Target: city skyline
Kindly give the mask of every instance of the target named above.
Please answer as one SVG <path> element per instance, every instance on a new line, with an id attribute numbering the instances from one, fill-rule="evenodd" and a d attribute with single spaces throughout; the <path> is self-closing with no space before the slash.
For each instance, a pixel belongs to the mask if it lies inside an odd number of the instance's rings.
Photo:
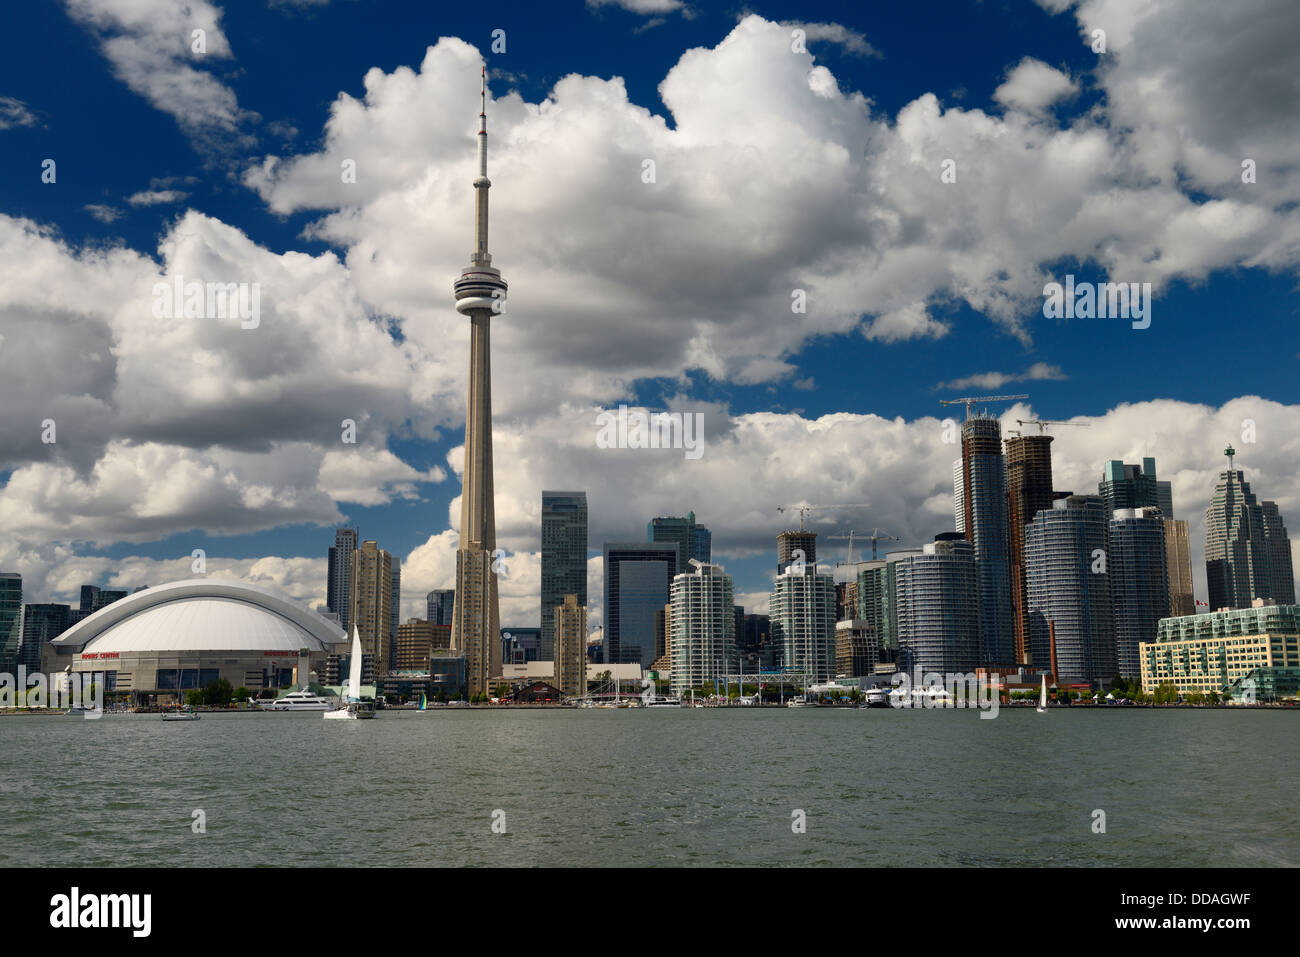
<path id="1" fill-rule="evenodd" d="M 1029 11 L 1046 38 L 1034 50 L 1002 37 L 949 77 L 906 70 L 908 16 L 807 33 L 807 53 L 793 52 L 782 16 L 675 18 L 647 33 L 654 52 L 628 58 L 638 18 L 575 17 L 576 43 L 540 55 L 519 40 L 498 54 L 488 25 L 471 19 L 439 27 L 385 60 L 361 29 L 358 51 L 309 77 L 323 103 L 348 90 L 336 110 L 291 106 L 265 88 L 198 70 L 271 119 L 198 129 L 133 85 L 109 40 L 135 36 L 129 23 L 90 24 L 56 11 L 24 11 L 43 32 L 76 51 L 73 79 L 100 84 L 131 130 L 168 144 L 148 163 L 109 153 L 94 196 L 58 144 L 68 131 L 59 92 L 15 84 L 3 163 L 19 201 L 0 220 L 16 268 L 0 295 L 12 395 L 0 505 L 13 537 L 0 546 L 0 567 L 24 574 L 25 602 L 69 601 L 85 580 L 126 589 L 188 577 L 194 548 L 205 550 L 208 573 L 272 584 L 315 607 L 327 602 L 325 548 L 335 526 L 350 522 L 401 561 L 404 620 L 420 615 L 425 592 L 453 585 L 469 343 L 439 283 L 463 261 L 470 102 L 483 61 L 498 82 L 502 176 L 496 223 L 520 295 L 496 350 L 497 421 L 499 542 L 511 558 L 501 586 L 502 624 L 537 625 L 541 488 L 589 490 L 589 592 L 602 594 L 601 543 L 636 540 L 651 518 L 696 512 L 747 611 L 766 609 L 774 534 L 789 524 L 774 507 L 791 502 L 871 502 L 871 509 L 811 519 L 825 564 L 843 557 L 828 536 L 876 526 L 918 547 L 949 527 L 953 446 L 944 442 L 942 397 L 1016 389 L 1032 398 L 995 408 L 1005 437 L 1018 419 L 1082 417 L 1092 428 L 1054 431 L 1055 486 L 1088 494 L 1109 462 L 1157 458 L 1189 533 L 1195 594 L 1206 599 L 1204 513 L 1229 442 L 1259 499 L 1276 501 L 1284 518 L 1299 511 L 1295 355 L 1227 341 L 1208 316 L 1249 313 L 1254 341 L 1284 338 L 1293 327 L 1292 262 L 1270 237 L 1296 214 L 1281 212 L 1231 242 L 1195 229 L 1195 218 L 1234 205 L 1251 214 L 1283 208 L 1293 186 L 1264 143 L 1256 195 L 1197 166 L 1193 189 L 1131 187 L 1143 165 L 1079 182 L 1079 204 L 1116 186 L 1191 219 L 1195 249 L 1135 224 L 1106 223 L 1118 251 L 1099 260 L 1081 235 L 1024 258 L 1037 273 L 976 274 L 979 295 L 960 292 L 968 261 L 945 260 L 946 275 L 910 289 L 916 302 L 891 303 L 882 290 L 897 264 L 849 228 L 848 259 L 878 265 L 872 283 L 846 294 L 805 255 L 798 223 L 790 227 L 780 288 L 725 292 L 726 309 L 691 315 L 683 303 L 703 301 L 701 281 L 678 271 L 678 292 L 646 281 L 677 261 L 656 251 L 673 246 L 635 211 L 708 203 L 681 183 L 728 167 L 738 143 L 779 167 L 788 147 L 758 135 L 799 115 L 805 146 L 857 147 L 869 132 L 886 146 L 914 148 L 936 167 L 899 165 L 888 148 L 869 152 L 854 175 L 896 183 L 934 219 L 952 202 L 975 235 L 1003 236 L 963 184 L 1057 211 L 1042 168 L 1019 169 L 1018 183 L 978 178 L 994 132 L 1042 148 L 1088 142 L 1117 156 L 1122 148 L 1087 117 L 1102 94 L 1109 119 L 1147 118 L 1129 97 L 1145 68 L 1126 51 L 1161 27 L 1158 11 L 1115 37 L 1107 71 L 1078 36 L 1082 14 Z M 258 329 L 174 326 L 175 349 L 141 324 L 155 278 L 208 275 L 263 282 L 266 312 Z M 1040 279 L 1092 271 L 1100 278 L 1152 278 L 1158 283 L 1150 329 L 1104 320 L 1043 322 Z M 623 403 L 702 414 L 705 453 L 599 447 L 595 414 Z M 225 14 L 210 31 L 225 63 L 254 58 L 251 30 L 317 30 L 289 13 Z M 599 255 L 612 240 L 576 201 L 594 192 L 644 233 L 645 273 Z M 754 276 L 761 262 L 745 254 L 738 208 L 729 202 L 711 214 L 734 259 L 687 244 L 681 253 Z M 1253 130 L 1226 126 L 1180 99 L 1190 135 L 1236 168 L 1233 146 Z M 886 197 L 867 198 L 821 159 L 807 168 L 829 184 L 800 203 L 855 202 L 887 219 L 897 211 Z M 724 88 L 705 101 L 690 92 L 712 69 L 751 82 L 755 92 Z M 948 143 L 960 145 L 956 183 L 941 184 L 938 167 Z M 584 254 L 560 267 L 553 261 L 559 226 Z M 28 381 L 21 369 L 46 370 L 47 348 L 67 355 L 59 373 Z M 62 162 L 57 182 L 43 185 L 33 172 L 50 152 Z M 357 158 L 355 184 L 320 177 Z M 574 289 L 592 290 L 596 300 L 564 318 Z M 87 244 L 121 242 L 117 258 L 97 261 Z M 346 357 L 303 324 L 307 315 L 348 351 Z M 911 253 L 944 248 L 886 232 Z M 1250 37 L 1235 36 L 1223 56 L 1245 59 Z M 788 313 L 792 289 L 808 292 L 808 312 Z M 1141 264 L 1149 244 L 1168 249 L 1158 268 Z M 693 158 L 674 139 L 708 132 Z M 261 357 L 300 353 L 300 365 L 281 369 Z M 238 174 L 224 187 L 208 171 L 225 163 Z M 754 120 L 748 133 L 727 119 L 740 106 Z M 46 416 L 59 425 L 53 445 L 38 441 Z M 355 445 L 338 440 L 344 418 L 358 426 Z M 269 129 L 286 114 L 305 138 Z M 56 277 L 55 299 L 25 276 Z M 662 132 L 636 112 L 643 107 L 673 126 Z M 395 62 L 413 70 L 415 90 L 401 86 Z M 1213 23 L 1193 17 L 1186 29 L 1214 36 Z M 425 117 L 419 138 L 401 138 L 414 116 Z M 657 159 L 655 182 L 643 182 L 644 159 Z M 538 127 L 543 103 L 559 130 Z M 673 235 L 694 236 L 698 212 Z M 382 61 L 361 99 L 361 76 Z M 97 399 L 80 405 L 69 381 Z M 58 240 L 26 226 L 57 226 Z M 257 147 L 237 143 L 244 123 Z M 577 49 L 598 34 L 605 49 Z"/>

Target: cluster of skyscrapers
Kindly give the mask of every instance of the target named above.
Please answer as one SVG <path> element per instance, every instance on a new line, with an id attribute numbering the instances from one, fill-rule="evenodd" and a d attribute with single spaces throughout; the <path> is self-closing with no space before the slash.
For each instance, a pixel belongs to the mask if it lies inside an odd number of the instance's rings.
<path id="1" fill-rule="evenodd" d="M 398 557 L 381 548 L 375 540 L 360 541 L 355 527 L 336 528 L 334 543 L 328 551 L 326 616 L 336 620 L 349 636 L 355 626 L 361 640 L 364 664 L 363 677 L 367 682 L 398 667 L 401 596 L 401 563 Z"/>
<path id="2" fill-rule="evenodd" d="M 816 534 L 802 528 L 780 532 L 768 615 L 747 614 L 734 603 L 733 579 L 711 560 L 711 533 L 694 516 L 651 518 L 644 540 L 604 543 L 604 663 L 670 672 L 678 692 L 741 672 L 794 674 L 806 685 L 840 677 L 858 678 L 899 669 L 947 673 L 1036 669 L 1062 680 L 1100 684 L 1113 678 L 1194 673 L 1213 653 L 1223 674 L 1247 661 L 1289 667 L 1296 640 L 1295 590 L 1289 538 L 1275 502 L 1258 502 L 1226 449 L 1230 467 L 1220 474 L 1207 511 L 1206 564 L 1210 609 L 1252 609 L 1245 617 L 1229 613 L 1206 633 L 1180 625 L 1195 616 L 1186 522 L 1174 518 L 1170 482 L 1157 480 L 1154 458 L 1137 465 L 1107 462 L 1095 496 L 1054 489 L 1050 435 L 1013 433 L 1003 439 L 999 419 L 971 412 L 968 399 L 959 459 L 953 464 L 954 530 L 941 532 L 931 542 L 853 564 L 847 582 L 816 562 Z M 487 693 L 509 663 L 554 661 L 553 679 L 566 695 L 586 690 L 588 517 L 585 491 L 542 491 L 539 628 L 500 628 L 491 431 L 490 319 L 500 312 L 507 286 L 488 251 L 486 80 L 483 76 L 475 194 L 475 247 L 454 286 L 456 308 L 470 320 L 470 353 L 461 520 L 454 587 L 428 593 L 426 618 L 400 622 L 401 561 L 351 528 L 338 528 L 329 551 L 326 614 L 362 639 L 364 680 L 433 668 L 434 659 L 457 662 L 469 696 Z M 0 573 L 0 670 L 39 666 L 43 644 L 124 593 L 83 587 L 81 607 L 22 604 L 21 577 Z M 336 683 L 342 663 L 332 656 L 325 682 Z M 1244 634 L 1255 626 L 1281 629 L 1277 633 Z"/>

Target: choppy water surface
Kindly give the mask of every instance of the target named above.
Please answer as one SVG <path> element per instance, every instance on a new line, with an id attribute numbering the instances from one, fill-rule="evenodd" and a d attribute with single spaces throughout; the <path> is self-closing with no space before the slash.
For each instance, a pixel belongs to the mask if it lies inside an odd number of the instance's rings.
<path id="1" fill-rule="evenodd" d="M 159 715 L 108 715 L 97 721 L 58 716 L 0 717 L 0 863 L 10 865 L 226 866 L 231 865 L 964 865 L 1300 866 L 1298 712 L 1169 711 L 1008 711 L 984 721 L 971 711 L 671 709 L 383 712 L 375 721 L 324 722 L 318 714 L 205 715 L 199 722 L 161 722 Z M 196 808 L 206 815 L 206 835 L 191 830 Z M 794 811 L 806 813 L 806 833 L 791 831 Z M 1095 809 L 1105 811 L 1106 834 L 1093 833 Z M 504 812 L 505 834 L 492 832 L 496 811 Z"/>

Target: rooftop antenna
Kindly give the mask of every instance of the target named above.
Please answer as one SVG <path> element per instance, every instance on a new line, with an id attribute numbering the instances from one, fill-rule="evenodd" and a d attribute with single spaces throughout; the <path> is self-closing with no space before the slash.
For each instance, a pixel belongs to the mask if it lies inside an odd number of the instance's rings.
<path id="1" fill-rule="evenodd" d="M 1224 450 L 1224 454 L 1228 457 L 1229 471 L 1233 471 L 1233 458 L 1235 455 L 1235 449 L 1229 444 Z"/>

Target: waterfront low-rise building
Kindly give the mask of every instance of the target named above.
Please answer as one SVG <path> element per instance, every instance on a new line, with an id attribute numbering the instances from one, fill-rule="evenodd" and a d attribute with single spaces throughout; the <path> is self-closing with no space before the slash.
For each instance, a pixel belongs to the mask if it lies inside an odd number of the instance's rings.
<path id="1" fill-rule="evenodd" d="M 1257 600 L 1254 607 L 1163 619 L 1158 623 L 1157 640 L 1140 645 L 1142 691 L 1151 693 L 1164 683 L 1172 683 L 1181 694 L 1223 692 L 1241 688 L 1248 681 L 1259 687 L 1278 685 L 1278 675 L 1300 667 L 1300 605 L 1279 605 Z"/>

